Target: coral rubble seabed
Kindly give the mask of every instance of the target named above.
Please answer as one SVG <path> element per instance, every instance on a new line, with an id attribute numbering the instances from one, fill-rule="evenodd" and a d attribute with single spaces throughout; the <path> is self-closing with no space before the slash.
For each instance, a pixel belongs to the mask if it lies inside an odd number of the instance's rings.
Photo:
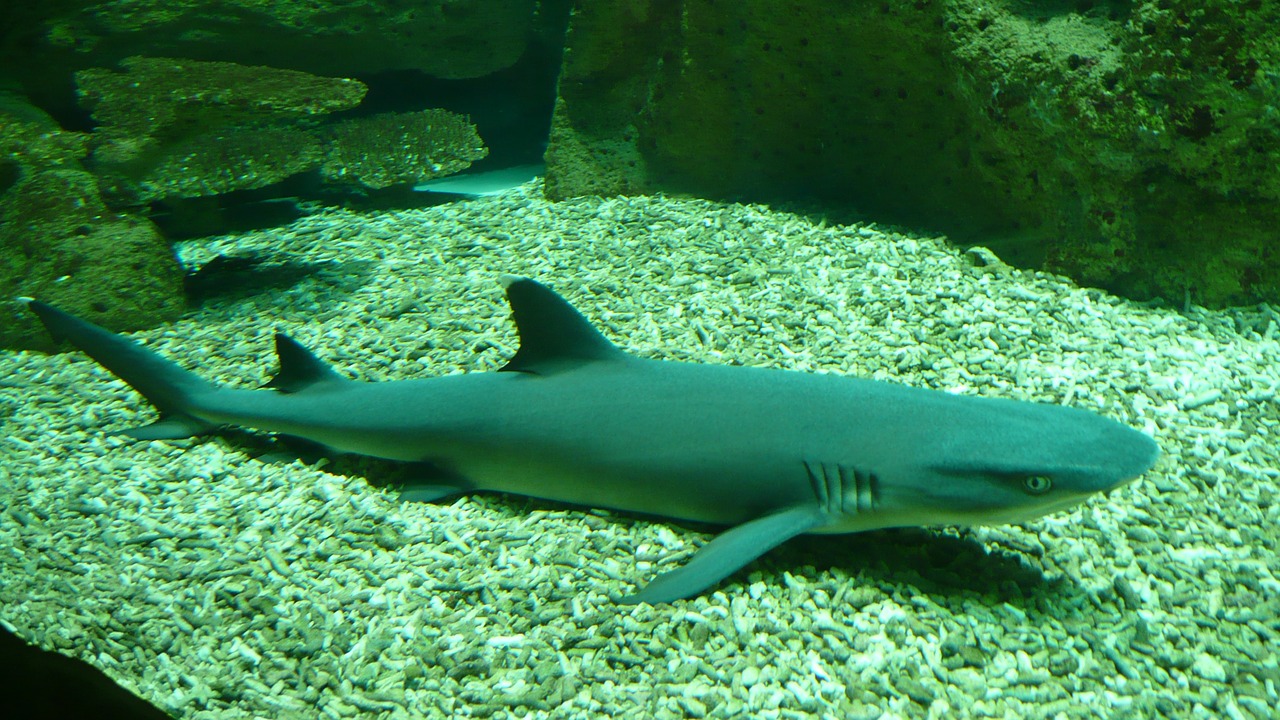
<path id="1" fill-rule="evenodd" d="M 152 348 L 224 383 L 257 387 L 272 369 L 271 334 L 283 329 L 353 376 L 372 380 L 494 370 L 517 345 L 496 277 L 513 272 L 549 281 L 625 348 L 642 355 L 848 373 L 943 389 L 1072 404 L 1104 413 L 1156 435 L 1166 458 L 1142 480 L 1079 508 L 1021 526 L 888 532 L 793 541 L 702 597 L 664 607 L 620 607 L 613 600 L 694 551 L 707 536 L 675 524 L 498 496 L 475 496 L 440 504 L 400 504 L 393 491 L 332 466 L 260 461 L 243 437 L 140 443 L 107 434 L 151 418 L 141 399 L 81 355 L 0 354 L 4 463 L 0 467 L 0 618 L 40 645 L 88 660 L 176 717 L 213 719 L 296 716 L 443 717 L 1104 717 L 1265 717 L 1276 704 L 1277 529 L 1277 319 L 1271 311 L 1179 312 L 1138 306 L 1047 274 L 1012 270 L 987 253 L 962 253 L 937 240 L 854 226 L 829 226 L 763 207 L 649 197 L 544 201 L 536 183 L 504 195 L 421 210 L 368 214 L 329 210 L 288 227 L 182 246 L 183 262 L 197 266 L 222 253 L 323 268 L 296 286 L 207 303 L 171 326 L 139 334 Z"/>

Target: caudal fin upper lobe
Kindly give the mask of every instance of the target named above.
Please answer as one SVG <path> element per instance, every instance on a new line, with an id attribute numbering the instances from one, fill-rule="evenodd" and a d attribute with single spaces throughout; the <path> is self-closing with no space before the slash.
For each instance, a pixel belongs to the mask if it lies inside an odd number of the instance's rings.
<path id="1" fill-rule="evenodd" d="M 28 307 L 56 339 L 64 340 L 85 353 L 140 393 L 160 412 L 161 418 L 150 425 L 125 431 L 126 435 L 140 439 L 168 439 L 186 437 L 210 431 L 214 426 L 190 414 L 194 405 L 193 398 L 217 388 L 213 384 L 184 369 L 137 342 L 39 301 L 28 301 Z"/>

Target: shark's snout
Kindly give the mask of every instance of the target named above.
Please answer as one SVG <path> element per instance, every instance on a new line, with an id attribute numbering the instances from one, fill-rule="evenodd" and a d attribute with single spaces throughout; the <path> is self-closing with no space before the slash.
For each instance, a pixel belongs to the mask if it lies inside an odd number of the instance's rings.
<path id="1" fill-rule="evenodd" d="M 1081 474 L 1083 478 L 1094 482 L 1093 492 L 1107 492 L 1131 483 L 1152 468 L 1158 459 L 1160 452 L 1157 443 L 1146 434 L 1115 421 L 1097 417 L 1102 426 L 1088 447 L 1079 449 L 1079 458 L 1089 458 L 1087 464 L 1092 466 L 1089 471 Z M 1083 486 L 1079 489 L 1087 492 L 1091 488 Z"/>

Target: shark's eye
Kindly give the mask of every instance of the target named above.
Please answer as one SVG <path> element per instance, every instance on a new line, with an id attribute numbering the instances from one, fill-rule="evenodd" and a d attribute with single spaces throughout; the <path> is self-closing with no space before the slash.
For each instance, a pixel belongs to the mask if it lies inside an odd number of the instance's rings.
<path id="1" fill-rule="evenodd" d="M 1025 490 L 1032 495 L 1040 495 L 1046 493 L 1051 489 L 1053 484 L 1051 478 L 1044 476 L 1029 476 L 1023 479 L 1023 485 Z"/>

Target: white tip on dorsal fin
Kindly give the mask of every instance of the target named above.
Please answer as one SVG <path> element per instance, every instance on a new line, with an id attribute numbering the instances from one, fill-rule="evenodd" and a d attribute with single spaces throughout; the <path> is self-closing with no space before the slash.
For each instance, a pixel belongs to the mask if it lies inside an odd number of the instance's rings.
<path id="1" fill-rule="evenodd" d="M 531 279 L 510 275 L 501 276 L 520 339 L 520 347 L 515 356 L 501 370 L 544 375 L 586 362 L 622 359 L 627 356 L 601 334 L 569 303 L 550 289 Z"/>

